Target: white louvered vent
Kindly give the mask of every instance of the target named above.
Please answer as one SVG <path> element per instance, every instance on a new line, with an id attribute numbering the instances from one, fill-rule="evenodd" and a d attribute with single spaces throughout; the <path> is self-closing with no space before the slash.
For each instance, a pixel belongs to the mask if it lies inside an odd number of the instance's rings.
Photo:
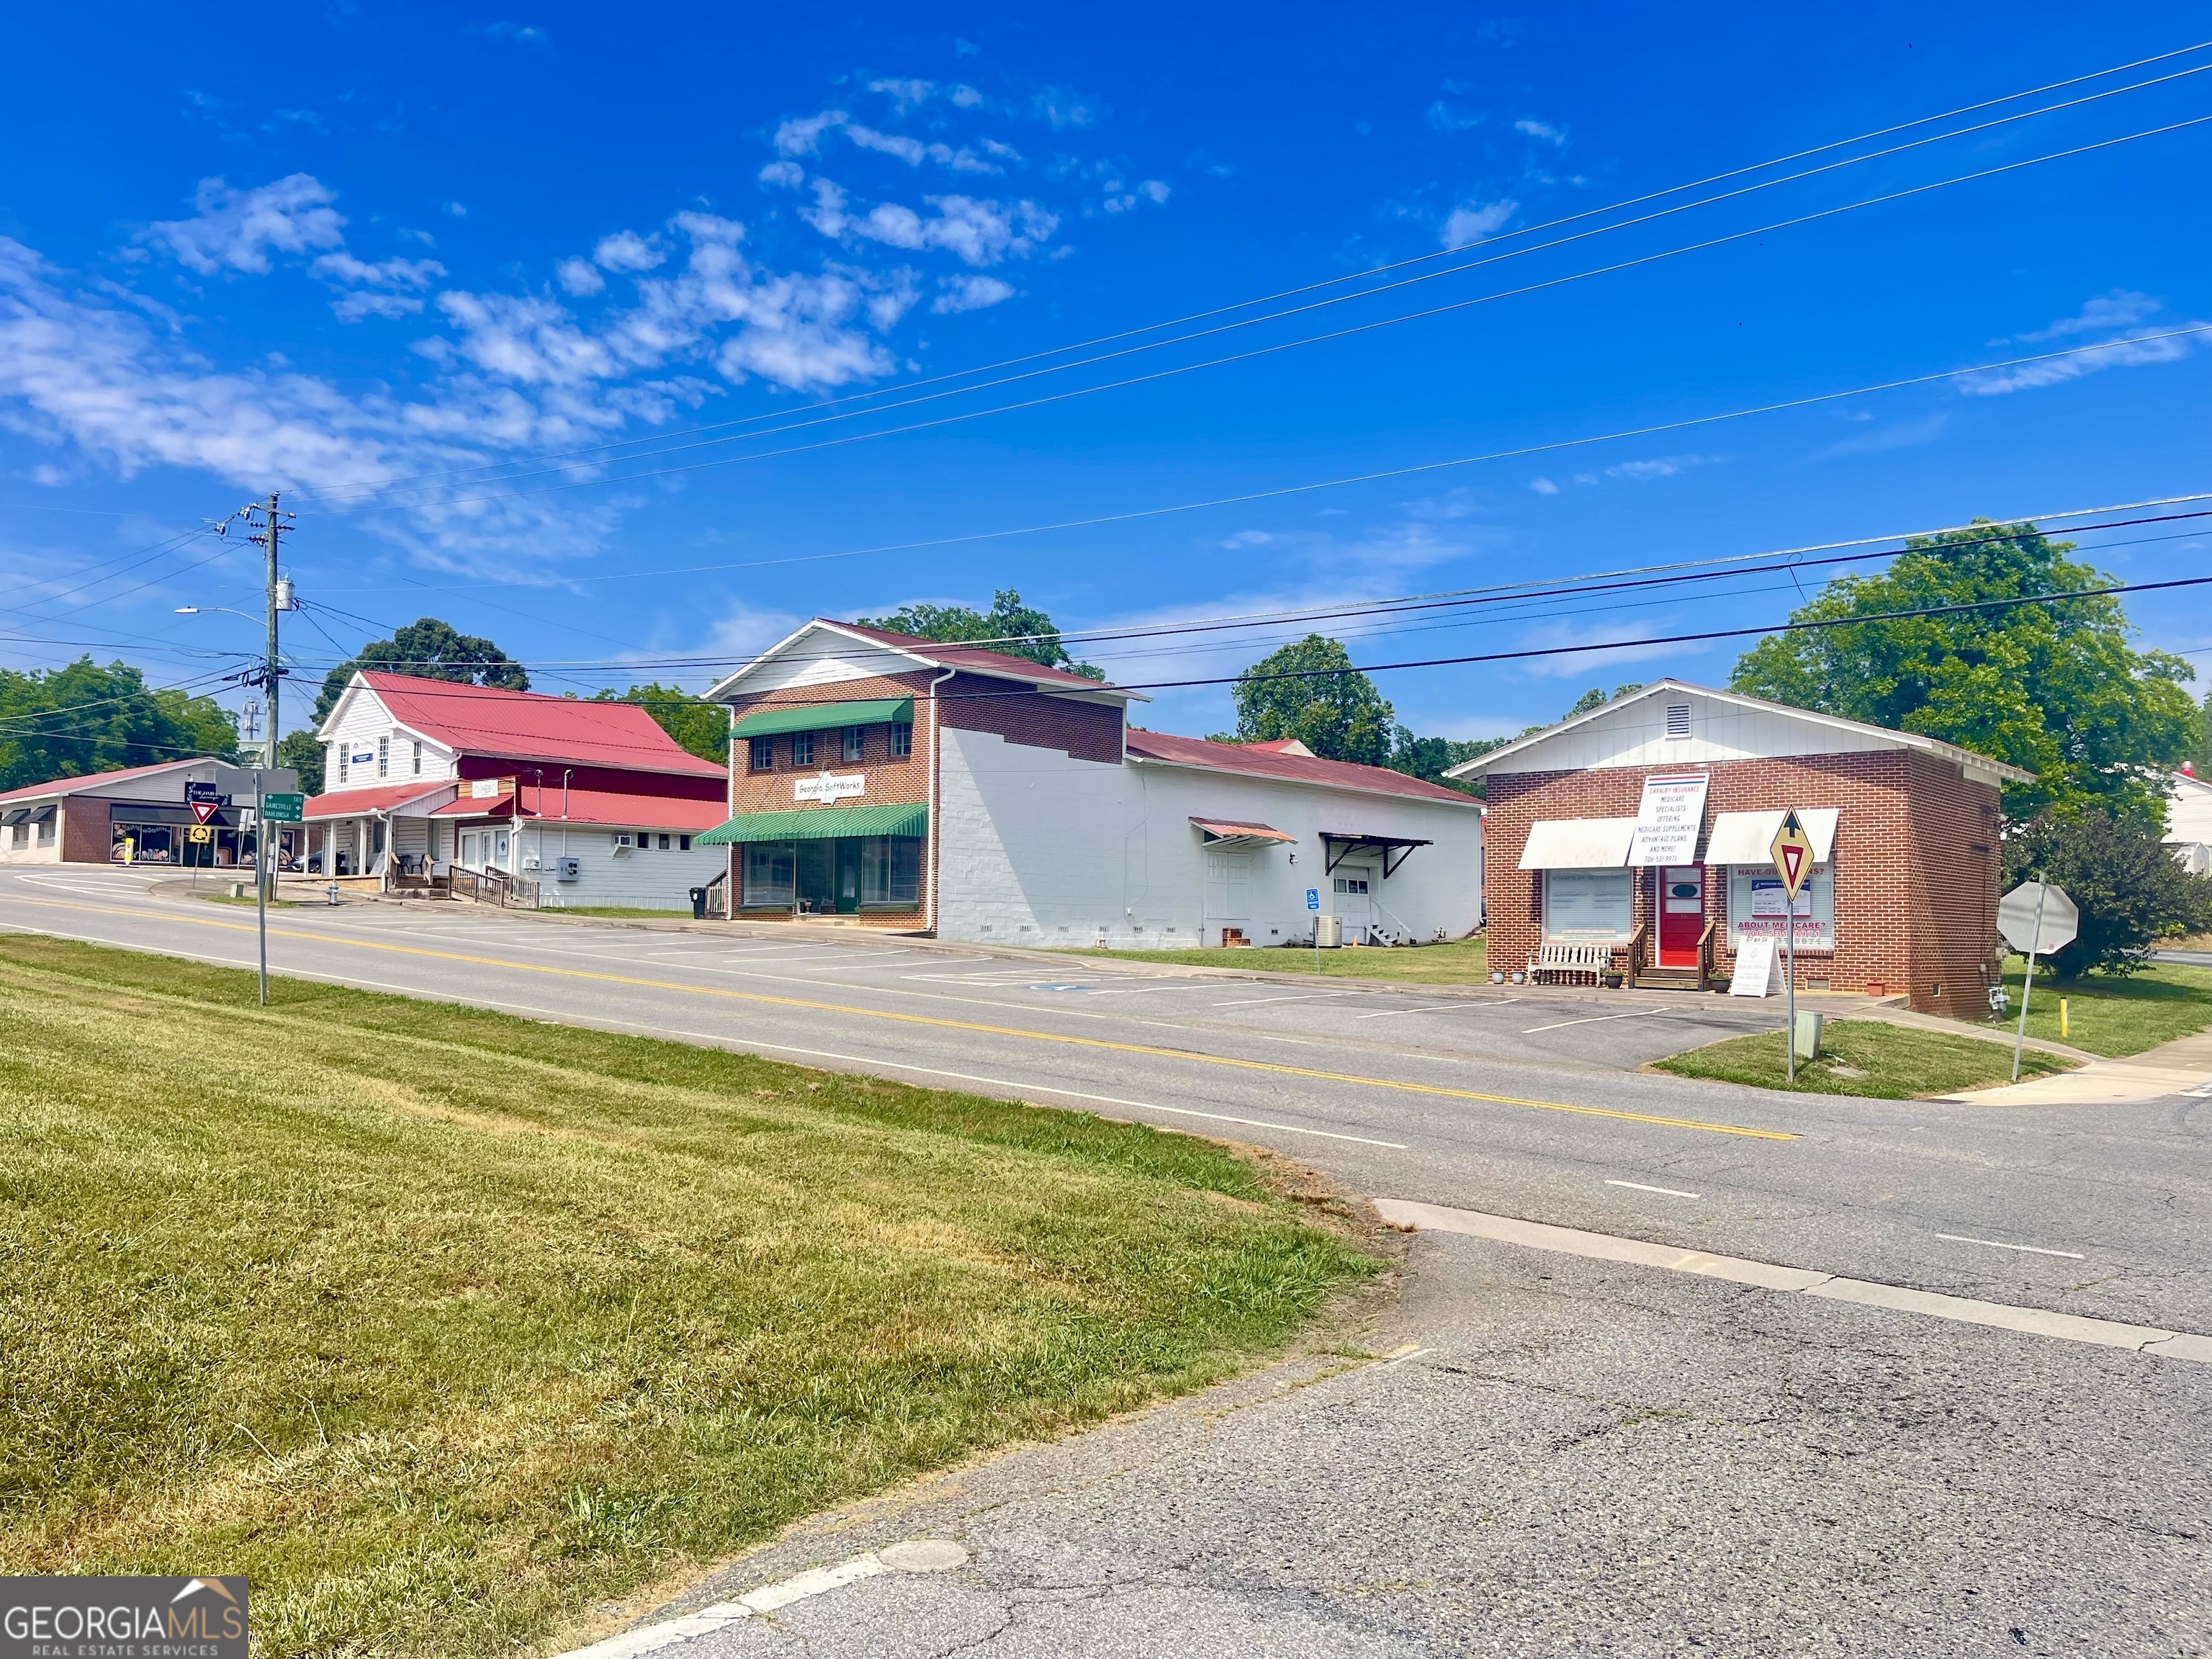
<path id="1" fill-rule="evenodd" d="M 1691 705 L 1677 703 L 1667 706 L 1665 718 L 1665 734 L 1668 738 L 1688 738 L 1691 734 Z"/>

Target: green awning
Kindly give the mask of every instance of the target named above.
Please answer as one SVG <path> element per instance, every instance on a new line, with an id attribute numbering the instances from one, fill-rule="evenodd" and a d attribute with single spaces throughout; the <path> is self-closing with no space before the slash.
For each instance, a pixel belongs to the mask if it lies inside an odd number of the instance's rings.
<path id="1" fill-rule="evenodd" d="M 741 719 L 732 730 L 733 738 L 757 738 L 796 732 L 825 731 L 848 726 L 887 723 L 912 724 L 914 702 L 912 697 L 801 705 L 761 709 Z"/>
<path id="2" fill-rule="evenodd" d="M 928 808 L 922 803 L 897 803 L 880 805 L 838 807 L 817 807 L 739 815 L 694 838 L 695 846 L 893 836 L 918 837 L 926 834 Z"/>

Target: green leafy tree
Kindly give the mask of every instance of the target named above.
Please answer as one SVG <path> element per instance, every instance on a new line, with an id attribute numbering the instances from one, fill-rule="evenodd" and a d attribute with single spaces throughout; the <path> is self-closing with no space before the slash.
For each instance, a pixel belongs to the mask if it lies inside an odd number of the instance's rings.
<path id="1" fill-rule="evenodd" d="M 1397 730 L 1393 708 L 1367 676 L 1354 668 L 1341 642 L 1311 633 L 1304 639 L 1286 645 L 1243 671 L 1231 691 L 1238 718 L 1236 736 L 1215 740 L 1246 743 L 1296 738 L 1319 757 L 1381 767 L 1390 763 Z"/>
<path id="2" fill-rule="evenodd" d="M 602 690 L 592 700 L 642 705 L 657 723 L 688 751 L 710 761 L 723 762 L 728 754 L 729 714 L 727 708 L 673 687 L 654 683 L 635 684 L 623 693 Z"/>
<path id="3" fill-rule="evenodd" d="M 2212 691 L 2208 691 L 2205 699 L 2197 708 L 2188 758 L 2193 763 L 2196 775 L 2201 778 L 2212 778 Z"/>
<path id="4" fill-rule="evenodd" d="M 299 729 L 287 734 L 278 744 L 276 764 L 297 770 L 302 791 L 312 797 L 323 792 L 325 759 L 325 749 L 311 729 Z"/>
<path id="5" fill-rule="evenodd" d="M 2064 890 L 2081 910 L 2080 929 L 2075 940 L 2050 957 L 2053 971 L 2063 979 L 2094 969 L 2122 976 L 2148 963 L 2158 939 L 2212 931 L 2212 878 L 2189 876 L 2160 842 L 2156 830 L 2137 816 L 2118 818 L 2102 810 L 2092 809 L 2065 816 L 2048 812 L 2006 836 L 2003 849 L 2006 888 L 2037 875 Z"/>
<path id="6" fill-rule="evenodd" d="M 489 639 L 462 635 L 441 620 L 426 617 L 398 629 L 392 637 L 369 642 L 353 658 L 329 671 L 318 698 L 313 720 L 318 727 L 328 715 L 357 670 L 380 671 L 424 678 L 526 691 L 531 684 L 526 671 Z"/>
<path id="7" fill-rule="evenodd" d="M 1609 696 L 1600 688 L 1593 687 L 1579 696 L 1561 718 L 1565 720 L 1605 706 L 1608 703 L 1643 689 L 1642 683 L 1632 683 L 1618 686 Z M 1529 732 L 1544 729 L 1538 726 L 1528 728 Z"/>
<path id="8" fill-rule="evenodd" d="M 2201 712 L 2183 684 L 2194 672 L 2181 657 L 2130 646 L 2131 628 L 2117 598 L 2103 597 L 1807 629 L 1768 638 L 1740 658 L 1730 683 L 1741 692 L 1940 738 L 2038 773 L 2037 783 L 2006 787 L 2006 813 L 2016 823 L 2051 809 L 2066 815 L 2096 806 L 2152 824 L 2163 823 L 2162 775 L 2190 753 Z M 1974 528 L 1913 539 L 1885 573 L 1836 578 L 1791 620 L 1821 621 L 2106 586 L 2113 579 L 2087 563 L 2065 558 L 2073 544 L 2049 540 L 2031 525 L 1977 522 Z"/>
<path id="9" fill-rule="evenodd" d="M 238 755 L 235 718 L 208 697 L 147 687 L 140 671 L 118 660 L 100 667 L 88 656 L 58 670 L 22 672 L 0 669 L 0 789 L 201 756 L 234 761 Z"/>
<path id="10" fill-rule="evenodd" d="M 1513 739 L 1504 738 L 1465 740 L 1417 737 L 1409 727 L 1397 726 L 1391 754 L 1387 764 L 1389 769 L 1473 795 L 1481 795 L 1480 780 L 1472 781 L 1445 777 L 1446 770 L 1504 745 Z"/>
<path id="11" fill-rule="evenodd" d="M 991 641 L 990 649 L 1103 682 L 1104 671 L 1074 659 L 1061 642 L 1059 630 L 1048 614 L 1024 604 L 1016 590 L 999 590 L 988 613 L 963 606 L 913 603 L 886 617 L 857 618 L 860 624 L 943 643 Z"/>

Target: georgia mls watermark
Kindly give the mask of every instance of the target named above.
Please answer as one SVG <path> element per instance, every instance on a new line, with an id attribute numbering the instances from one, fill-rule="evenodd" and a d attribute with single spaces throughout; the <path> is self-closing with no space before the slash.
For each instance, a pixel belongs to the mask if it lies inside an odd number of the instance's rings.
<path id="1" fill-rule="evenodd" d="M 247 1580 L 242 1576 L 215 1577 L 49 1577 L 0 1578 L 0 1659 L 247 1659 Z"/>

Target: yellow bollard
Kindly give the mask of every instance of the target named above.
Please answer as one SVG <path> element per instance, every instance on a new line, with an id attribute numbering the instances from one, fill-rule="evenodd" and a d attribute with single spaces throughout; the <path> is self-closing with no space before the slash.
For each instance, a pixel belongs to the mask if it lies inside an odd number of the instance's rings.
<path id="1" fill-rule="evenodd" d="M 2069 1018 L 2068 999 L 2062 998 L 2059 1002 L 2060 1012 L 2060 1036 L 2063 1041 L 2069 1035 Z"/>

